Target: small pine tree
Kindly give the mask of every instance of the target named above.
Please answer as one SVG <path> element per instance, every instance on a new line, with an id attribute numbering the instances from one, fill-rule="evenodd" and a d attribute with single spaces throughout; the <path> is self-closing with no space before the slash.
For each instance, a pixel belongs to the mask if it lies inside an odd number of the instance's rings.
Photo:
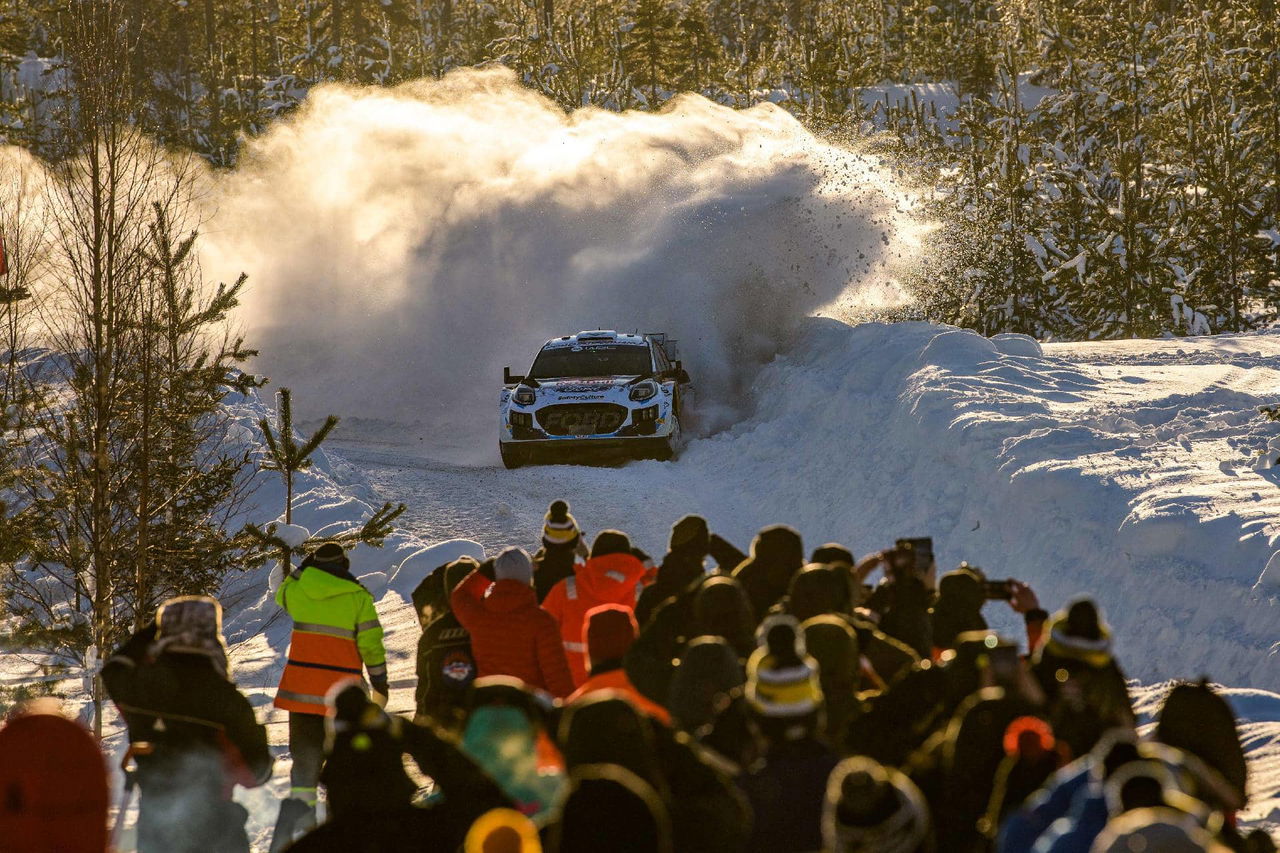
<path id="1" fill-rule="evenodd" d="M 312 464 L 311 456 L 339 423 L 339 418 L 329 414 L 322 425 L 307 439 L 300 444 L 295 439 L 292 418 L 290 389 L 281 387 L 277 395 L 277 426 L 275 432 L 266 418 L 259 420 L 259 426 L 268 450 L 268 458 L 261 463 L 260 469 L 280 471 L 286 489 L 285 512 L 285 524 L 292 524 L 293 479 L 296 472 L 309 468 Z"/>

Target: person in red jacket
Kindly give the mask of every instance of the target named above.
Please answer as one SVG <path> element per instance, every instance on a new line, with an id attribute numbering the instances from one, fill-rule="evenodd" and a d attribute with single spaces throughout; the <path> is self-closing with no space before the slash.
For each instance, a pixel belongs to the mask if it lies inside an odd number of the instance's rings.
<path id="1" fill-rule="evenodd" d="M 517 678 L 558 698 L 563 698 L 573 691 L 574 685 L 555 619 L 539 606 L 532 582 L 532 561 L 523 549 L 507 548 L 492 563 L 493 579 L 484 574 L 485 566 L 471 572 L 452 590 L 451 603 L 454 615 L 470 635 L 478 677 L 505 675 Z"/>
<path id="2" fill-rule="evenodd" d="M 570 703 L 594 693 L 606 690 L 618 691 L 640 710 L 667 726 L 672 720 L 667 710 L 641 694 L 632 684 L 623 667 L 623 658 L 638 634 L 638 626 L 634 613 L 628 608 L 615 604 L 605 604 L 588 611 L 584 638 L 591 664 L 590 677 L 567 699 Z"/>
<path id="3" fill-rule="evenodd" d="M 586 563 L 575 567 L 575 575 L 559 582 L 543 601 L 543 606 L 558 622 L 575 685 L 584 684 L 588 675 L 586 648 L 583 639 L 588 611 L 605 604 L 619 604 L 629 609 L 634 608 L 644 583 L 651 579 L 649 571 L 640 558 L 635 555 L 627 535 L 615 530 L 606 530 L 597 535 Z"/>

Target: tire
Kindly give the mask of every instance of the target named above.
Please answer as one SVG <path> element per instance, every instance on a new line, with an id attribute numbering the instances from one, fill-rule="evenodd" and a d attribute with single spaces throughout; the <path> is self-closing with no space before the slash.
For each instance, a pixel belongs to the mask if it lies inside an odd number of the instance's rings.
<path id="1" fill-rule="evenodd" d="M 527 454 L 523 449 L 511 446 L 509 444 L 500 442 L 499 446 L 500 454 L 504 467 L 508 469 L 516 469 L 522 467 L 527 461 Z"/>
<path id="2" fill-rule="evenodd" d="M 658 447 L 654 455 L 658 461 L 672 461 L 678 456 L 683 444 L 683 438 L 679 417 L 675 417 L 675 427 L 672 432 Z"/>

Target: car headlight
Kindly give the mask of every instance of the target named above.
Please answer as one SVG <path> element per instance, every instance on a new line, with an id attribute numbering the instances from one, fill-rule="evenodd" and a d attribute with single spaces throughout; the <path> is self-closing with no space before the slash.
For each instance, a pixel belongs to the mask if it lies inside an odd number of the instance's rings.
<path id="1" fill-rule="evenodd" d="M 654 397 L 658 394 L 658 384 L 652 380 L 645 380 L 632 387 L 629 397 L 633 401 L 640 402 L 648 400 Z"/>
<path id="2" fill-rule="evenodd" d="M 525 386 L 518 387 L 513 395 L 513 399 L 516 404 L 525 406 L 534 404 L 536 398 L 536 394 L 533 388 Z"/>

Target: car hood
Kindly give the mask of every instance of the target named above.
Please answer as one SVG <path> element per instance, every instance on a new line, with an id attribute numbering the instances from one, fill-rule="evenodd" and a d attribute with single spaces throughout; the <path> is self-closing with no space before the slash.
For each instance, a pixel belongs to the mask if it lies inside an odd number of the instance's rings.
<path id="1" fill-rule="evenodd" d="M 564 401 L 625 401 L 628 397 L 635 375 L 614 377 L 568 378 L 539 380 L 538 391 L 539 403 L 551 400 Z"/>

